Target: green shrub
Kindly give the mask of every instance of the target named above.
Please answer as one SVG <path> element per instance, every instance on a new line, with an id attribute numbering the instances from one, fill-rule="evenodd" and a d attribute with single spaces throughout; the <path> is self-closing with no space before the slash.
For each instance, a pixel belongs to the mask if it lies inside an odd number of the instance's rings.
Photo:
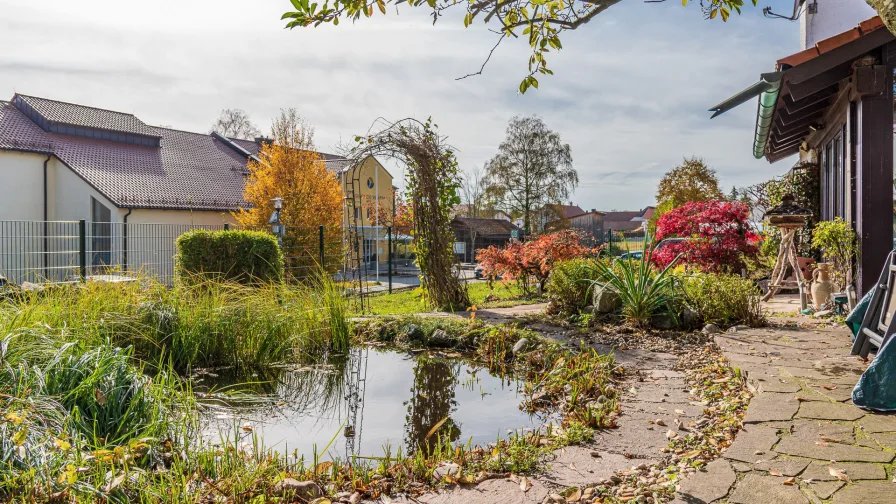
<path id="1" fill-rule="evenodd" d="M 857 255 L 857 249 L 856 233 L 846 221 L 838 217 L 831 221 L 824 221 L 816 224 L 812 240 L 812 246 L 822 250 L 824 259 L 832 264 L 832 278 L 838 289 L 845 289 Z"/>
<path id="2" fill-rule="evenodd" d="M 743 324 L 754 327 L 763 325 L 764 319 L 760 304 L 760 291 L 753 281 L 734 275 L 720 275 L 699 273 L 683 278 L 682 283 L 685 305 L 694 310 L 703 323 L 712 323 L 724 326 Z"/>
<path id="3" fill-rule="evenodd" d="M 547 288 L 551 311 L 557 313 L 574 314 L 583 309 L 591 303 L 592 283 L 598 276 L 594 265 L 597 259 L 577 258 L 557 263 L 551 273 Z"/>
<path id="4" fill-rule="evenodd" d="M 283 281 L 284 265 L 282 252 L 274 236 L 266 232 L 237 230 L 217 231 L 193 230 L 185 233 L 176 240 L 177 254 L 176 259 L 178 278 L 183 281 L 193 282 L 197 278 L 240 282 L 244 284 L 278 282 Z"/>
<path id="5" fill-rule="evenodd" d="M 678 259 L 674 260 L 662 270 L 655 270 L 649 260 L 649 254 L 644 254 L 640 259 L 628 258 L 618 260 L 611 264 L 600 261 L 595 263 L 596 279 L 593 283 L 595 287 L 599 285 L 617 293 L 622 307 L 621 314 L 626 321 L 639 327 L 644 327 L 650 324 L 652 317 L 671 312 L 675 291 L 676 277 L 671 273 Z"/>

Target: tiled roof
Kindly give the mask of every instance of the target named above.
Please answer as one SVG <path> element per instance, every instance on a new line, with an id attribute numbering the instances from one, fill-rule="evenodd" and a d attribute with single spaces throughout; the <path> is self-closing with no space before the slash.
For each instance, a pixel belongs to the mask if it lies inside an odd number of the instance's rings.
<path id="1" fill-rule="evenodd" d="M 156 129 L 144 123 L 134 115 L 36 97 L 18 94 L 22 100 L 48 120 L 53 122 L 106 130 L 150 136 L 158 136 Z"/>
<path id="2" fill-rule="evenodd" d="M 147 126 L 153 134 L 161 137 L 161 148 L 45 132 L 10 103 L 4 102 L 0 107 L 0 148 L 53 154 L 97 190 L 119 207 L 210 210 L 229 211 L 244 206 L 243 193 L 246 160 L 235 151 L 207 135 Z"/>
<path id="3" fill-rule="evenodd" d="M 318 154 L 323 158 L 324 162 L 329 170 L 339 174 L 351 166 L 351 161 L 347 158 L 343 156 L 334 154 L 319 152 Z M 259 143 L 253 140 L 231 138 L 230 140 L 249 152 L 253 155 L 257 155 L 261 147 Z"/>
<path id="4" fill-rule="evenodd" d="M 453 227 L 462 227 L 475 230 L 481 236 L 509 236 L 513 230 L 520 230 L 517 226 L 510 222 L 503 219 L 483 219 L 477 218 L 455 217 L 452 223 Z"/>
<path id="5" fill-rule="evenodd" d="M 879 16 L 876 16 L 860 23 L 857 27 L 828 38 L 817 42 L 815 46 L 806 49 L 802 51 L 781 59 L 777 61 L 777 68 L 780 70 L 799 65 L 815 58 L 820 55 L 842 46 L 874 31 L 884 28 L 886 27 Z"/>

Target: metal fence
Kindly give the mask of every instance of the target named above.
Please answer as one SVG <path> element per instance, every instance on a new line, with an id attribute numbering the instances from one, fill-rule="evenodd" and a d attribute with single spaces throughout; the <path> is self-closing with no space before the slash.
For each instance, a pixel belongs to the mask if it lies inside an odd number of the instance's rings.
<path id="1" fill-rule="evenodd" d="M 12 283 L 75 282 L 92 278 L 107 281 L 124 280 L 140 276 L 150 276 L 167 285 L 173 284 L 175 272 L 176 239 L 185 232 L 196 229 L 214 230 L 237 229 L 237 226 L 220 225 L 216 226 L 196 225 L 87 222 L 83 221 L 0 221 L 0 275 Z M 337 278 L 347 280 L 382 269 L 383 273 L 392 273 L 392 253 L 381 261 L 375 256 L 368 259 L 382 264 L 363 264 L 362 271 L 346 269 L 346 240 L 342 228 L 308 227 L 285 227 L 281 239 L 287 280 L 299 280 L 315 274 L 320 266 Z M 392 274 L 387 277 L 391 285 Z M 268 233 L 271 228 L 262 228 Z M 397 263 L 394 270 L 400 271 Z"/>

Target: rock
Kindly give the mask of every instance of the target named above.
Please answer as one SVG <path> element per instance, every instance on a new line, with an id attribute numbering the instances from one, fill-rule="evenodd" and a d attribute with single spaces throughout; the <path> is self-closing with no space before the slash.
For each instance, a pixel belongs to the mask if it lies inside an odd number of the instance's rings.
<path id="1" fill-rule="evenodd" d="M 432 334 L 429 339 L 429 343 L 433 346 L 442 347 L 447 347 L 454 346 L 455 341 L 448 332 L 442 329 L 436 329 Z"/>
<path id="2" fill-rule="evenodd" d="M 730 327 L 727 332 L 730 333 L 734 333 L 746 330 L 750 329 L 749 328 L 749 327 L 745 325 L 737 325 Z"/>
<path id="3" fill-rule="evenodd" d="M 35 292 L 39 292 L 44 290 L 44 286 L 37 284 L 25 281 L 20 286 L 21 290 L 27 292 L 33 291 Z"/>
<path id="4" fill-rule="evenodd" d="M 672 316 L 668 314 L 658 314 L 651 317 L 651 326 L 657 329 L 664 330 L 668 330 L 675 329 L 677 325 L 676 319 Z"/>
<path id="5" fill-rule="evenodd" d="M 443 462 L 433 471 L 433 478 L 439 481 L 443 479 L 447 476 L 456 477 L 460 475 L 460 467 L 458 464 L 447 462 Z"/>
<path id="6" fill-rule="evenodd" d="M 530 341 L 526 338 L 522 338 L 517 341 L 514 345 L 512 349 L 512 355 L 516 356 L 524 352 L 528 349 Z"/>
<path id="7" fill-rule="evenodd" d="M 595 285 L 592 297 L 592 313 L 596 315 L 606 314 L 615 312 L 621 305 L 619 294 L 608 287 L 601 285 Z"/>
<path id="8" fill-rule="evenodd" d="M 712 323 L 705 325 L 702 331 L 705 334 L 718 334 L 722 333 L 721 329 L 715 324 Z"/>
<path id="9" fill-rule="evenodd" d="M 423 331 L 420 327 L 415 324 L 410 324 L 405 328 L 404 335 L 408 340 L 413 341 L 421 341 L 425 336 Z"/>
<path id="10" fill-rule="evenodd" d="M 811 316 L 814 318 L 825 318 L 830 316 L 834 313 L 833 312 L 832 310 L 821 310 L 816 312 Z"/>
<path id="11" fill-rule="evenodd" d="M 283 497 L 285 496 L 292 497 L 296 497 L 305 501 L 310 501 L 321 496 L 323 492 L 319 485 L 312 481 L 305 481 L 301 482 L 292 478 L 287 478 L 274 485 L 272 491 L 275 496 Z"/>
<path id="12" fill-rule="evenodd" d="M 698 313 L 694 310 L 686 306 L 682 311 L 681 315 L 679 320 L 682 327 L 690 328 L 697 327 L 700 321 L 700 317 Z"/>

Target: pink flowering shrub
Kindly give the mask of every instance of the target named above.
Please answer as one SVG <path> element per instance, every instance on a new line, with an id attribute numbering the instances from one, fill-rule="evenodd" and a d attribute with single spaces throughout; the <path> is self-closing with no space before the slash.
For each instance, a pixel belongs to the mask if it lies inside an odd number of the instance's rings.
<path id="1" fill-rule="evenodd" d="M 664 239 L 674 237 L 687 238 L 679 243 L 670 243 L 655 250 L 651 257 L 654 264 L 664 268 L 680 255 L 683 263 L 695 266 L 703 271 L 737 273 L 745 266 L 745 260 L 753 258 L 758 254 L 760 237 L 749 226 L 747 222 L 750 211 L 747 205 L 739 202 L 714 200 L 701 202 L 691 202 L 666 213 L 658 220 L 655 239 L 657 243 Z"/>

